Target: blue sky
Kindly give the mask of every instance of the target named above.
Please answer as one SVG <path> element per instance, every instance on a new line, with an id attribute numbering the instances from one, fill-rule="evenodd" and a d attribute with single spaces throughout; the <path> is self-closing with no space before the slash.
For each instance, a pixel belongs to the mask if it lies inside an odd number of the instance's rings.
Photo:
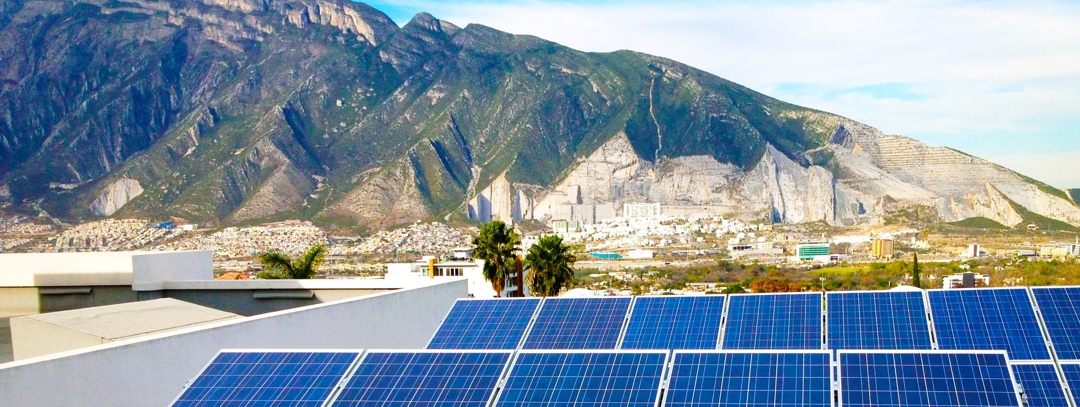
<path id="1" fill-rule="evenodd" d="M 475 22 L 513 33 L 535 35 L 576 49 L 598 52 L 628 49 L 675 59 L 788 102 L 839 114 L 881 129 L 885 133 L 909 136 L 937 146 L 947 146 L 991 160 L 1061 188 L 1080 188 L 1080 1 L 851 1 L 694 1 L 656 2 L 634 1 L 485 1 L 481 0 L 419 1 L 384 0 L 367 2 L 403 25 L 420 10 L 463 27 Z"/>

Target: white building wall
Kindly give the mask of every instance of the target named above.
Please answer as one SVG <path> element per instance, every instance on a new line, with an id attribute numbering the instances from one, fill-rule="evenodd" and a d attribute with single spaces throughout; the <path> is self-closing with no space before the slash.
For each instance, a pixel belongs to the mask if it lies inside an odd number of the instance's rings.
<path id="1" fill-rule="evenodd" d="M 208 251 L 175 252 L 98 252 L 76 253 L 26 253 L 0 254 L 0 287 L 94 286 L 131 285 L 135 283 L 158 283 L 166 281 L 213 279 L 212 264 L 212 254 Z"/>
<path id="2" fill-rule="evenodd" d="M 183 387 L 221 349 L 323 349 L 424 348 L 456 300 L 467 296 L 467 280 L 457 279 L 423 287 L 316 305 L 236 320 L 204 325 L 199 327 L 0 365 L 0 406 L 165 406 L 181 393 Z"/>

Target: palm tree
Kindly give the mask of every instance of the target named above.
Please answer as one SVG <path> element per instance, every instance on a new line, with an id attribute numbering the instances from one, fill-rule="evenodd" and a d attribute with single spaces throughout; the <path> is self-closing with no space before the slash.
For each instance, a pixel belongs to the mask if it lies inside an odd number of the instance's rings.
<path id="1" fill-rule="evenodd" d="M 506 277 L 517 267 L 517 259 L 516 254 L 519 250 L 520 238 L 518 234 L 501 221 L 493 221 L 483 225 L 478 236 L 474 240 L 474 258 L 484 260 L 483 273 L 485 279 L 491 282 L 492 287 L 498 297 L 501 294 L 505 286 Z"/>
<path id="2" fill-rule="evenodd" d="M 530 270 L 527 278 L 531 294 L 543 296 L 556 296 L 562 288 L 571 288 L 574 277 L 574 272 L 572 266 L 576 261 L 576 257 L 571 253 L 568 245 L 564 244 L 562 238 L 557 235 L 542 236 L 537 243 L 530 247 L 523 262 Z"/>
<path id="3" fill-rule="evenodd" d="M 322 263 L 327 249 L 326 245 L 318 244 L 310 248 L 299 258 L 294 260 L 289 256 L 272 250 L 259 256 L 260 261 L 267 270 L 259 273 L 257 277 L 263 279 L 310 279 L 316 275 L 320 266 Z"/>

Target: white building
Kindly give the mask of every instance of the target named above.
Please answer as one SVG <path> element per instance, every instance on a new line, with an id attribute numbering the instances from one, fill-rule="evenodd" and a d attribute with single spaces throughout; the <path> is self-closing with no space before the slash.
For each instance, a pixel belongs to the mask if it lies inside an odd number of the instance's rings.
<path id="1" fill-rule="evenodd" d="M 661 213 L 661 208 L 659 203 L 643 203 L 629 204 L 624 204 L 623 216 L 627 218 L 648 217 L 658 217 Z"/>
<path id="2" fill-rule="evenodd" d="M 982 257 L 987 254 L 981 250 L 981 246 L 977 243 L 974 243 L 969 245 L 967 249 L 960 254 L 960 258 L 977 258 Z"/>
<path id="3" fill-rule="evenodd" d="M 653 259 L 654 255 L 653 251 L 649 250 L 639 249 L 634 249 L 636 250 L 631 250 L 627 252 L 626 259 Z"/>
<path id="4" fill-rule="evenodd" d="M 975 288 L 980 281 L 985 287 L 989 287 L 990 283 L 990 278 L 981 274 L 969 272 L 965 273 L 955 274 L 943 277 L 942 282 L 943 288 L 947 289 L 962 288 Z M 968 279 L 967 282 L 968 286 L 965 286 L 965 275 Z"/>
<path id="5" fill-rule="evenodd" d="M 524 283 L 523 271 L 517 271 L 508 276 L 503 292 L 497 294 L 492 287 L 491 283 L 484 278 L 483 273 L 484 261 L 471 259 L 471 248 L 455 249 L 453 257 L 439 262 L 434 256 L 424 256 L 421 261 L 406 263 L 393 263 L 387 264 L 387 272 L 384 278 L 388 281 L 395 282 L 404 282 L 428 279 L 432 280 L 457 279 L 463 277 L 467 279 L 469 296 L 473 298 L 517 297 L 529 296 L 528 288 Z"/>

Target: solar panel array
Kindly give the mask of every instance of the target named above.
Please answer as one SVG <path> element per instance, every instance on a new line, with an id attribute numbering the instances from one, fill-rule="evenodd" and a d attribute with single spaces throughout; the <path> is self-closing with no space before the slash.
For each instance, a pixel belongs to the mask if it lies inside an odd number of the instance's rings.
<path id="1" fill-rule="evenodd" d="M 797 294 L 777 294 L 735 295 L 730 297 L 726 325 L 723 335 L 723 349 L 822 349 L 822 295 L 818 293 L 799 293 Z"/>
<path id="2" fill-rule="evenodd" d="M 350 367 L 359 356 L 360 352 L 293 352 L 289 351 L 271 352 L 242 352 L 222 351 L 183 392 L 172 406 L 258 405 L 263 406 L 321 406 L 345 375 Z"/>
<path id="3" fill-rule="evenodd" d="M 618 343 L 625 317 L 631 302 L 630 297 L 608 297 L 604 298 L 562 298 L 546 299 L 524 343 L 524 349 L 614 349 Z"/>
<path id="4" fill-rule="evenodd" d="M 1044 363 L 1040 364 L 1012 364 L 1013 375 L 1020 390 L 1026 406 L 1031 407 L 1055 407 L 1068 405 L 1068 397 L 1062 384 L 1062 378 L 1058 376 L 1057 367 L 1052 363 Z"/>
<path id="5" fill-rule="evenodd" d="M 1058 359 L 1075 360 L 1080 360 L 1080 287 L 1040 287 L 1031 290 L 1038 306 L 1050 339 Z"/>
<path id="6" fill-rule="evenodd" d="M 537 297 L 525 299 L 499 300 L 463 300 L 456 303 L 429 344 L 428 349 L 513 349 L 517 348 L 540 301 Z"/>
<path id="7" fill-rule="evenodd" d="M 829 349 L 904 349 L 909 350 L 932 349 L 931 334 L 922 292 L 852 292 L 848 293 L 828 293 L 827 298 L 827 343 Z"/>
<path id="8" fill-rule="evenodd" d="M 664 405 L 670 407 L 713 406 L 768 406 L 777 407 L 814 406 L 831 407 L 832 391 L 831 355 L 828 350 L 813 351 L 776 352 L 742 351 L 676 351 Z"/>
<path id="9" fill-rule="evenodd" d="M 904 406 L 1076 406 L 1071 389 L 1080 386 L 1080 304 L 1080 287 L 1022 289 L 929 290 L 925 292 L 848 292 L 685 297 L 637 297 L 459 300 L 429 344 L 430 351 L 222 351 L 175 401 L 176 406 L 228 405 L 453 406 L 565 405 L 600 407 L 612 405 L 669 406 Z"/>
<path id="10" fill-rule="evenodd" d="M 928 290 L 928 294 L 939 348 L 962 350 L 1006 350 L 1013 360 L 1050 360 L 1050 354 L 1027 290 L 1023 288 L 1008 289 Z"/>
<path id="11" fill-rule="evenodd" d="M 649 351 L 563 352 L 536 352 L 524 351 L 518 355 L 509 373 L 505 386 L 499 394 L 495 406 L 564 406 L 613 407 L 617 406 L 638 407 L 654 407 L 659 399 L 661 382 L 667 360 L 667 352 Z"/>
<path id="12" fill-rule="evenodd" d="M 665 296 L 661 297 L 638 297 L 635 301 L 626 331 L 620 347 L 624 349 L 716 349 L 720 331 L 724 300 L 724 296 Z"/>
<path id="13" fill-rule="evenodd" d="M 1005 353 L 950 353 L 930 352 L 924 353 L 891 351 L 878 353 L 855 351 L 838 351 L 839 367 L 840 404 L 849 407 L 892 406 L 962 407 L 1019 406 L 1019 398 L 1014 387 Z"/>
<path id="14" fill-rule="evenodd" d="M 390 405 L 401 407 L 438 405 L 461 407 L 485 407 L 489 402 L 503 371 L 511 356 L 511 352 L 437 352 L 396 351 L 392 352 L 367 352 L 355 372 L 347 381 L 333 401 L 331 406 L 357 406 Z"/>

